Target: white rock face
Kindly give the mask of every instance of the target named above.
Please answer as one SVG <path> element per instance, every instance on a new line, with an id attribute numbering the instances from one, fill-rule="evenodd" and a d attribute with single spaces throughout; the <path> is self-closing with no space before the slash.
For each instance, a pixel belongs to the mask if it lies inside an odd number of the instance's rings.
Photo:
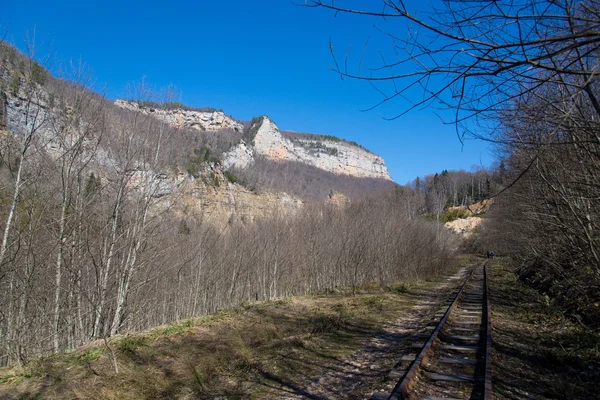
<path id="1" fill-rule="evenodd" d="M 292 140 L 283 137 L 275 123 L 265 116 L 261 121 L 255 124 L 256 134 L 251 143 L 242 141 L 222 156 L 224 168 L 245 168 L 254 162 L 254 156 L 259 155 L 274 160 L 302 162 L 331 173 L 363 178 L 375 178 L 392 180 L 383 159 L 376 155 L 348 142 L 323 139 L 300 138 Z M 211 112 L 189 111 L 179 109 L 173 110 L 163 110 L 145 107 L 140 107 L 139 103 L 116 99 L 115 104 L 123 108 L 141 112 L 147 115 L 151 115 L 172 125 L 179 128 L 184 127 L 197 129 L 203 131 L 215 131 L 225 128 L 243 132 L 243 125 L 219 111 Z"/>
<path id="2" fill-rule="evenodd" d="M 224 155 L 223 165 L 227 168 L 233 167 L 242 169 L 247 167 L 253 162 L 254 158 L 254 152 L 253 148 L 249 146 L 242 140 L 238 145 L 234 147 Z"/>
<path id="3" fill-rule="evenodd" d="M 445 223 L 445 227 L 458 234 L 462 235 L 466 238 L 470 237 L 475 229 L 484 221 L 482 218 L 473 216 L 473 217 L 462 218 L 449 222 Z"/>
<path id="4" fill-rule="evenodd" d="M 378 156 L 352 144 L 341 141 L 305 139 L 290 140 L 282 136 L 277 126 L 266 116 L 262 120 L 253 141 L 254 153 L 244 141 L 236 146 L 224 156 L 224 165 L 227 169 L 232 166 L 243 168 L 252 163 L 254 154 L 261 155 L 272 160 L 293 161 L 302 162 L 332 173 L 364 178 L 376 178 L 392 180 L 383 159 Z"/>
<path id="5" fill-rule="evenodd" d="M 129 110 L 140 111 L 145 114 L 151 115 L 172 125 L 179 128 L 193 128 L 202 131 L 216 131 L 222 129 L 232 129 L 239 132 L 243 131 L 243 125 L 226 115 L 221 111 L 208 112 L 181 110 L 183 109 L 168 110 L 164 110 L 145 107 L 140 107 L 137 102 L 130 102 L 119 99 L 115 101 L 115 105 Z"/>

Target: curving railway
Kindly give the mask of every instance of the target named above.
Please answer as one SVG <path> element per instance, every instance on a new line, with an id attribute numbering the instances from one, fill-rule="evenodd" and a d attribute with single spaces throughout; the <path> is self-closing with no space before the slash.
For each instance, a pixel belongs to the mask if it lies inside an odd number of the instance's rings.
<path id="1" fill-rule="evenodd" d="M 491 313 L 487 280 L 486 261 L 479 264 L 470 272 L 458 291 L 449 301 L 449 305 L 438 312 L 427 327 L 418 335 L 414 337 L 415 341 L 411 347 L 414 352 L 404 355 L 391 372 L 388 379 L 396 382 L 391 392 L 376 392 L 371 396 L 371 400 L 392 400 L 419 399 L 426 400 L 461 399 L 492 400 L 491 335 Z"/>

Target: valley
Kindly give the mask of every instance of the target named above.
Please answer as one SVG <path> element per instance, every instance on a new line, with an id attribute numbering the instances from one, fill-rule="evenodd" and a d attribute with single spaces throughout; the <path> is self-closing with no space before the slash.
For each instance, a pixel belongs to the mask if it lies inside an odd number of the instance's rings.
<path id="1" fill-rule="evenodd" d="M 517 0 L 410 3 L 387 1 L 231 2 L 165 4 L 59 4 L 7 2 L 0 24 L 0 399 L 350 399 L 393 400 L 594 399 L 600 392 L 600 85 L 600 5 L 590 0 L 567 2 Z"/>

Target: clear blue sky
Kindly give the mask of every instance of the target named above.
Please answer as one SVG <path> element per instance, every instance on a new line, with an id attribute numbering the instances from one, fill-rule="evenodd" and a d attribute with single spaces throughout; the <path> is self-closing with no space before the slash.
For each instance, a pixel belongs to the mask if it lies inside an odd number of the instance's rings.
<path id="1" fill-rule="evenodd" d="M 374 26 L 401 34 L 405 31 L 397 22 L 345 15 L 335 16 L 327 10 L 299 7 L 286 0 L 166 2 L 140 1 L 107 1 L 99 2 L 0 0 L 0 24 L 9 29 L 8 40 L 23 50 L 25 33 L 34 31 L 41 54 L 52 52 L 54 62 L 49 68 L 54 71 L 61 61 L 83 59 L 94 74 L 97 87 L 106 87 L 106 96 L 112 99 L 124 96 L 126 83 L 142 79 L 157 87 L 173 84 L 182 92 L 181 102 L 193 106 L 209 106 L 222 109 L 236 118 L 246 120 L 258 115 L 267 114 L 283 129 L 312 133 L 330 134 L 357 142 L 384 158 L 395 181 L 403 184 L 419 176 L 447 169 L 470 169 L 474 165 L 488 166 L 493 156 L 484 142 L 469 141 L 462 145 L 457 138 L 453 126 L 444 125 L 432 109 L 417 111 L 393 121 L 384 120 L 382 116 L 392 116 L 403 105 L 396 103 L 368 112 L 359 111 L 374 105 L 381 96 L 365 82 L 342 80 L 329 68 L 332 63 L 328 42 L 331 36 L 335 49 L 342 54 L 350 52 L 350 68 L 355 68 L 365 43 L 369 40 L 367 61 L 377 53 L 378 48 L 389 49 L 390 43 L 375 30 Z M 409 94 L 418 97 L 419 92 Z"/>

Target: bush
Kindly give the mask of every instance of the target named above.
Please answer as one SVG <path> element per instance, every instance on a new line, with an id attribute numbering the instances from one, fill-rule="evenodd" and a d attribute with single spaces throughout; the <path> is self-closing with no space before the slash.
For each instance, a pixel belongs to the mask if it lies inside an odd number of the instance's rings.
<path id="1" fill-rule="evenodd" d="M 138 348 L 146 345 L 146 341 L 145 338 L 138 336 L 126 336 L 119 341 L 116 346 L 118 350 L 124 353 L 134 353 Z"/>
<path id="2" fill-rule="evenodd" d="M 224 174 L 228 181 L 232 183 L 236 183 L 238 180 L 238 178 L 232 173 L 228 171 L 225 171 Z"/>
<path id="3" fill-rule="evenodd" d="M 472 215 L 471 214 L 468 210 L 461 208 L 450 208 L 452 209 L 448 209 L 443 212 L 440 218 L 440 222 L 442 223 L 451 222 L 458 219 L 465 218 L 466 218 Z"/>
<path id="4" fill-rule="evenodd" d="M 197 159 L 193 159 L 188 162 L 188 164 L 186 168 L 187 173 L 195 178 L 199 178 L 200 174 L 200 164 L 195 160 Z"/>
<path id="5" fill-rule="evenodd" d="M 332 315 L 321 315 L 311 318 L 308 324 L 310 328 L 310 332 L 320 334 L 337 332 L 343 328 L 343 323 L 342 319 L 338 316 Z"/>

